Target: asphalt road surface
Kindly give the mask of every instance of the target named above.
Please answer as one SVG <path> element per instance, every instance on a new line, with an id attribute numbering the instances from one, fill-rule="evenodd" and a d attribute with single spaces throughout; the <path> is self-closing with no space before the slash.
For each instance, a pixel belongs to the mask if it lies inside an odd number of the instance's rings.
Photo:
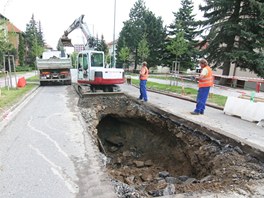
<path id="1" fill-rule="evenodd" d="M 78 111 L 77 104 L 77 96 L 74 94 L 72 86 L 48 86 L 44 87 L 40 87 L 23 106 L 16 108 L 17 113 L 3 127 L 4 121 L 1 123 L 0 132 L 0 198 L 60 198 L 83 197 L 115 197 L 114 192 L 107 180 L 104 172 L 100 170 L 101 166 L 98 156 L 97 149 L 95 148 L 91 138 L 85 131 L 85 125 Z"/>

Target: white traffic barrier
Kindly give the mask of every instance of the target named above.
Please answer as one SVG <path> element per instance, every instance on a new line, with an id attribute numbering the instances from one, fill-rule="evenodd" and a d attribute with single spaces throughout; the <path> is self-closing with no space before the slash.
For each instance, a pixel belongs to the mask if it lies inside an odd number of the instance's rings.
<path id="1" fill-rule="evenodd" d="M 238 98 L 230 96 L 229 96 L 226 102 L 224 109 L 224 113 L 226 114 L 240 117 L 242 119 L 247 120 L 251 122 L 258 122 L 264 119 L 264 103 L 262 102 L 253 102 L 249 100 L 245 99 Z"/>

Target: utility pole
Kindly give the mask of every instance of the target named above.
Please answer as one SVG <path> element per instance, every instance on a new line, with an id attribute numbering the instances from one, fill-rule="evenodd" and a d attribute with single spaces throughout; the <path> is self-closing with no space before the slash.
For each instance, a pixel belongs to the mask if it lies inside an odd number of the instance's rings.
<path id="1" fill-rule="evenodd" d="M 115 55 L 115 29 L 116 15 L 116 0 L 114 0 L 114 20 L 113 35 L 113 61 L 112 59 L 113 63 L 113 68 L 117 67 L 116 66 Z"/>

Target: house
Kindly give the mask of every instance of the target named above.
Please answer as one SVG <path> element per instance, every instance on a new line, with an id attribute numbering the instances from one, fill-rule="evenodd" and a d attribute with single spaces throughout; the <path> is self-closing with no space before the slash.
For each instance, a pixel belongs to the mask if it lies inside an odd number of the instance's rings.
<path id="1" fill-rule="evenodd" d="M 0 30 L 3 31 L 3 35 L 0 36 L 2 36 L 8 40 L 13 46 L 18 52 L 19 40 L 19 34 L 23 32 L 20 30 L 5 17 L 1 14 L 0 15 Z M 18 64 L 18 60 L 16 60 L 16 65 Z"/>
<path id="2" fill-rule="evenodd" d="M 12 45 L 14 46 L 14 48 L 18 49 L 19 41 L 19 34 L 23 32 L 20 30 L 5 17 L 1 14 L 0 15 L 0 25 L 2 30 L 4 30 L 4 34 Z"/>
<path id="3" fill-rule="evenodd" d="M 74 51 L 78 53 L 79 52 L 85 50 L 85 45 L 83 44 L 74 44 Z"/>
<path id="4" fill-rule="evenodd" d="M 224 76 L 222 75 L 223 71 L 224 70 L 220 68 L 216 68 L 214 71 L 215 83 L 218 84 L 222 78 L 226 79 L 226 85 L 228 86 L 254 90 L 254 88 L 257 92 L 260 91 L 264 91 L 264 79 L 259 77 L 258 76 L 257 74 L 252 71 L 251 71 L 248 69 L 242 69 L 239 67 L 237 67 L 235 63 L 232 62 L 230 63 L 229 76 Z M 209 44 L 206 42 L 202 47 L 200 50 L 205 50 L 208 46 Z M 261 85 L 262 83 L 262 87 Z"/>
<path id="5" fill-rule="evenodd" d="M 116 60 L 117 55 L 116 57 L 116 47 L 118 40 L 114 40 L 116 41 L 112 41 L 108 43 L 107 44 L 109 50 L 109 54 L 111 59 L 112 59 L 114 55 Z M 110 60 L 111 64 L 113 64 L 113 62 L 114 61 Z"/>

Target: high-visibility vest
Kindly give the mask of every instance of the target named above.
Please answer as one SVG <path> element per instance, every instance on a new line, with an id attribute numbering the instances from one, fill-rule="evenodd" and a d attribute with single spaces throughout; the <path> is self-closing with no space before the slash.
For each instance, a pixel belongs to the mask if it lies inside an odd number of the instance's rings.
<path id="1" fill-rule="evenodd" d="M 140 75 L 140 80 L 147 80 L 149 72 L 147 67 L 145 66 L 141 68 Z"/>
<path id="2" fill-rule="evenodd" d="M 207 75 L 200 79 L 199 80 L 198 86 L 201 87 L 209 87 L 213 86 L 214 82 L 213 74 L 212 73 L 212 69 L 208 66 L 204 67 L 207 69 L 208 73 Z"/>

